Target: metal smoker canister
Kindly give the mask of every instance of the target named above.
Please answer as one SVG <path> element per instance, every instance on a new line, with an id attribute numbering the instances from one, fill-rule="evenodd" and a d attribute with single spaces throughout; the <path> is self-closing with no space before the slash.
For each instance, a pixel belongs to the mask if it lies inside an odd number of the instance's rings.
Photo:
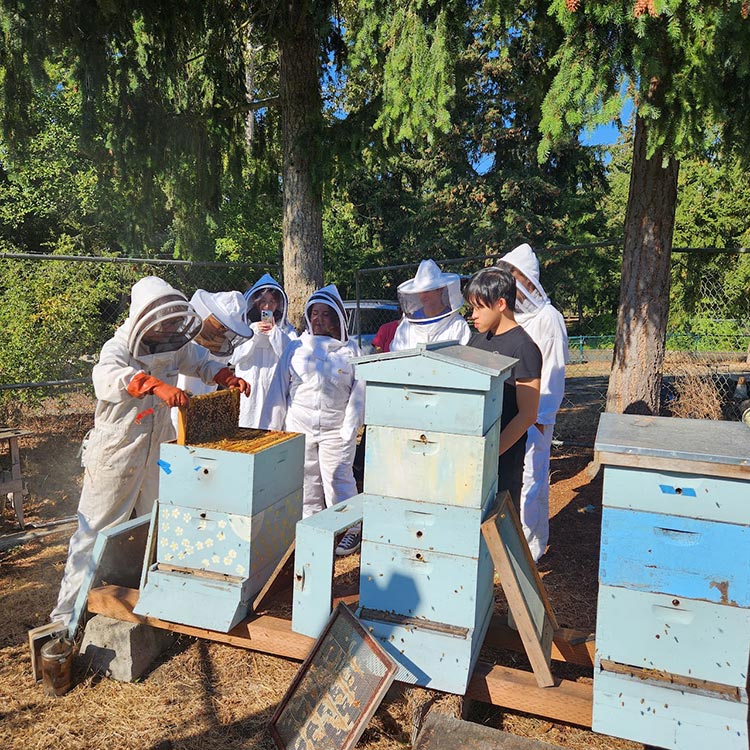
<path id="1" fill-rule="evenodd" d="M 61 635 L 59 635 L 43 645 L 41 649 L 41 665 L 43 688 L 46 695 L 53 697 L 61 696 L 70 690 L 72 678 L 73 642 Z"/>

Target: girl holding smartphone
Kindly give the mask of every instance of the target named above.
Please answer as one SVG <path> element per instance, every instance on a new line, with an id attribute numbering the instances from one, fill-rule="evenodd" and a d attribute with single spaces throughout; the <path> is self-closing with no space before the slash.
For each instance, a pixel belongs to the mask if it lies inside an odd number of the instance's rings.
<path id="1" fill-rule="evenodd" d="M 239 427 L 268 429 L 267 425 L 261 424 L 261 411 L 276 364 L 289 343 L 298 337 L 286 318 L 288 302 L 284 289 L 268 274 L 264 274 L 245 294 L 248 306 L 247 317 L 255 334 L 253 338 L 237 347 L 232 357 L 236 375 L 251 384 L 250 396 L 241 396 Z"/>

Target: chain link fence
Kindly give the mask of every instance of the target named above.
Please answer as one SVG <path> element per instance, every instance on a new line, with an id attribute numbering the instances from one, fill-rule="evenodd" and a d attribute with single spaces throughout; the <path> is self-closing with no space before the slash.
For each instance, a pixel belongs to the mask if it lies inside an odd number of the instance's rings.
<path id="1" fill-rule="evenodd" d="M 672 286 L 662 393 L 662 414 L 739 419 L 745 377 L 750 378 L 750 253 L 744 250 L 674 248 L 672 259 Z M 571 445 L 592 446 L 599 415 L 604 409 L 616 331 L 621 261 L 619 242 L 605 242 L 571 246 L 558 246 L 539 250 L 542 285 L 566 320 L 569 337 L 569 363 L 566 369 L 566 390 L 556 426 L 556 441 Z M 366 347 L 379 326 L 392 319 L 398 284 L 414 276 L 419 263 L 357 270 L 355 279 L 356 301 L 366 313 L 351 330 Z M 464 280 L 481 267 L 500 259 L 501 255 L 446 259 L 434 258 L 444 270 L 459 274 Z M 684 392 L 683 403 L 690 399 L 693 409 L 679 413 L 674 410 L 680 399 L 680 386 L 698 379 L 698 391 Z M 696 412 L 698 400 L 708 400 L 710 406 Z"/>
<path id="2" fill-rule="evenodd" d="M 160 276 L 190 297 L 197 287 L 213 291 L 232 289 L 246 290 L 264 271 L 281 278 L 280 263 L 267 265 L 25 254 L 0 254 L 0 406 L 33 402 L 73 391 L 91 393 L 90 372 L 101 347 L 127 315 L 131 284 L 148 274 Z M 663 414 L 738 419 L 744 377 L 750 376 L 748 353 L 750 346 L 750 252 L 695 249 L 673 249 L 670 313 L 662 399 Z M 552 247 L 538 251 L 543 286 L 565 318 L 568 329 L 570 362 L 566 370 L 566 390 L 555 437 L 567 444 L 592 445 L 599 413 L 604 409 L 616 327 L 621 259 L 617 243 L 606 242 L 583 245 Z M 397 286 L 415 275 L 419 262 L 355 271 L 352 299 L 347 302 L 350 333 L 358 338 L 366 352 L 379 326 L 398 317 Z M 700 397 L 709 402 L 704 412 L 679 412 L 680 385 L 697 378 L 711 387 Z M 442 268 L 466 279 L 479 268 L 494 261 L 500 255 L 436 260 Z M 689 400 L 699 400 L 694 390 Z"/>
<path id="3" fill-rule="evenodd" d="M 91 369 L 104 343 L 127 316 L 131 286 L 139 279 L 149 275 L 159 276 L 190 297 L 198 287 L 209 291 L 246 290 L 266 271 L 280 278 L 280 264 L 219 263 L 127 258 L 20 254 L 0 254 L 0 327 L 3 343 L 0 349 L 0 406 L 14 403 L 34 403 L 43 398 L 78 391 L 91 391 Z"/>

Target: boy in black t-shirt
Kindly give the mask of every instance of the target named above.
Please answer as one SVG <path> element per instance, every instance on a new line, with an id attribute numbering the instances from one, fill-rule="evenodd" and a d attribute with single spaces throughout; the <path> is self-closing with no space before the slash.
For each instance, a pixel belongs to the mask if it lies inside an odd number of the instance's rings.
<path id="1" fill-rule="evenodd" d="M 482 269 L 473 275 L 464 291 L 465 300 L 473 307 L 471 318 L 477 332 L 471 338 L 468 345 L 517 359 L 518 361 L 504 385 L 498 469 L 498 490 L 508 490 L 519 514 L 527 429 L 536 422 L 539 398 L 542 357 L 539 349 L 532 339 L 515 321 L 514 313 L 516 292 L 516 282 L 511 272 L 502 268 L 490 267 Z"/>

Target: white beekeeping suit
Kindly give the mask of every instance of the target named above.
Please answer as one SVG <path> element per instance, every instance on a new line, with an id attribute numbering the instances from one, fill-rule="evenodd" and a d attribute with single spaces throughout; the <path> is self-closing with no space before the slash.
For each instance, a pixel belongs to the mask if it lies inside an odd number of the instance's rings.
<path id="1" fill-rule="evenodd" d="M 358 494 L 352 469 L 357 433 L 363 421 L 364 401 L 364 383 L 355 380 L 352 359 L 359 355 L 358 345 L 347 336 L 343 304 L 335 285 L 329 285 L 315 292 L 307 301 L 305 311 L 307 330 L 296 340 L 291 342 L 280 358 L 262 410 L 262 419 L 269 429 L 284 429 L 305 434 L 305 453 L 303 518 Z M 338 323 L 338 338 L 332 332 L 313 334 L 318 329 L 313 315 L 326 305 Z"/>
<path id="2" fill-rule="evenodd" d="M 390 352 L 415 348 L 420 343 L 428 343 L 454 340 L 466 345 L 471 335 L 470 328 L 458 311 L 464 303 L 460 287 L 460 278 L 457 274 L 443 273 L 433 259 L 422 260 L 414 278 L 400 284 L 397 290 L 399 301 L 403 315 L 390 346 Z"/>
<path id="3" fill-rule="evenodd" d="M 253 337 L 253 332 L 247 322 L 247 307 L 244 296 L 238 291 L 219 292 L 213 293 L 198 288 L 189 302 L 202 319 L 201 331 L 195 336 L 195 342 L 208 349 L 213 359 L 224 367 L 229 364 L 233 353 L 240 344 Z M 207 384 L 198 377 L 182 374 L 178 376 L 177 387 L 188 392 L 192 395 L 202 395 L 213 392 L 219 386 L 214 382 Z M 172 424 L 177 428 L 178 409 L 172 409 Z M 241 400 L 248 398 L 242 395 Z"/>
<path id="4" fill-rule="evenodd" d="M 521 244 L 501 259 L 511 266 L 517 281 L 517 297 L 515 318 L 537 345 L 543 356 L 537 423 L 528 429 L 521 496 L 521 518 L 524 532 L 533 556 L 536 561 L 544 554 L 549 539 L 549 476 L 550 454 L 555 419 L 565 391 L 565 366 L 568 361 L 568 340 L 563 316 L 551 303 L 540 282 L 539 261 L 529 244 Z"/>
<path id="5" fill-rule="evenodd" d="M 236 348 L 231 360 L 235 367 L 236 374 L 246 380 L 251 386 L 250 396 L 241 396 L 239 427 L 268 429 L 267 425 L 261 421 L 261 413 L 266 394 L 270 385 L 276 365 L 289 343 L 297 338 L 296 333 L 287 320 L 288 297 L 283 289 L 269 274 L 265 274 L 245 293 L 248 315 L 254 335 L 252 339 L 245 342 Z M 266 323 L 261 319 L 261 310 L 270 310 L 273 314 L 273 321 Z"/>
<path id="6" fill-rule="evenodd" d="M 158 466 L 160 443 L 176 438 L 169 407 L 180 403 L 186 396 L 175 387 L 179 373 L 196 375 L 209 382 L 219 375 L 223 365 L 211 359 L 208 350 L 192 342 L 201 328 L 201 320 L 184 295 L 159 278 L 145 277 L 132 286 L 130 315 L 102 349 L 92 376 L 97 401 L 94 422 L 84 453 L 84 482 L 78 508 L 78 526 L 70 541 L 67 561 L 56 606 L 50 619 L 68 625 L 98 532 L 128 520 L 133 512 L 139 516 L 150 512 L 158 492 Z"/>

